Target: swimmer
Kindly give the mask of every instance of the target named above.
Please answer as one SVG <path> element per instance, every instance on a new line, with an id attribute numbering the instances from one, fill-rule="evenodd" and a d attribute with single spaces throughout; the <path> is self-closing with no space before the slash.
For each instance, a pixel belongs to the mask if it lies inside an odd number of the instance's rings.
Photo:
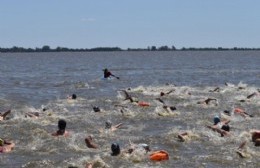
<path id="1" fill-rule="evenodd" d="M 11 113 L 11 110 L 8 110 L 8 111 L 1 113 L 0 114 L 0 121 L 5 120 L 7 119 L 7 115 Z"/>
<path id="2" fill-rule="evenodd" d="M 215 101 L 217 106 L 217 99 L 215 98 L 208 98 L 205 100 L 197 102 L 197 104 L 203 104 L 210 105 L 208 104 L 212 101 Z"/>
<path id="3" fill-rule="evenodd" d="M 251 135 L 252 141 L 256 147 L 259 146 L 260 146 L 260 130 L 253 130 L 249 131 Z M 236 151 L 236 152 L 241 158 L 245 158 L 247 155 L 245 154 L 247 153 L 242 150 L 245 148 L 247 142 L 245 141 L 241 143 Z"/>
<path id="4" fill-rule="evenodd" d="M 124 92 L 125 96 L 124 102 L 126 100 L 130 100 L 131 103 L 135 102 L 138 103 L 138 100 L 134 100 L 136 99 L 134 98 L 125 90 L 120 90 L 120 91 Z"/>
<path id="5" fill-rule="evenodd" d="M 260 130 L 251 130 L 250 132 L 252 136 L 252 141 L 255 145 L 256 146 L 260 146 Z"/>
<path id="6" fill-rule="evenodd" d="M 169 91 L 165 93 L 166 92 L 160 92 L 160 96 L 163 96 L 168 95 L 176 90 L 174 89 L 173 89 Z"/>
<path id="7" fill-rule="evenodd" d="M 4 153 L 12 151 L 15 145 L 13 142 L 5 140 L 0 138 L 0 153 Z"/>
<path id="8" fill-rule="evenodd" d="M 223 111 L 226 115 L 231 116 L 231 112 L 229 110 L 225 110 Z"/>
<path id="9" fill-rule="evenodd" d="M 101 112 L 101 109 L 97 106 L 93 106 L 92 104 L 92 108 L 94 112 Z"/>
<path id="10" fill-rule="evenodd" d="M 186 140 L 188 136 L 188 132 L 185 132 L 178 134 L 178 137 L 180 141 L 184 142 Z"/>
<path id="11" fill-rule="evenodd" d="M 121 151 L 120 147 L 118 143 L 112 143 L 111 148 L 111 155 L 113 156 L 117 156 L 122 153 L 126 153 L 130 154 L 134 152 L 134 150 L 139 149 L 137 148 L 144 149 L 145 152 L 146 150 L 146 154 L 149 150 L 150 152 L 149 146 L 146 144 L 142 144 L 136 145 L 130 144 L 131 146 L 129 149 Z"/>
<path id="12" fill-rule="evenodd" d="M 75 99 L 77 99 L 77 95 L 75 94 L 71 94 L 73 95 L 66 97 L 69 99 L 77 100 Z"/>
<path id="13" fill-rule="evenodd" d="M 248 117 L 253 117 L 253 115 L 249 114 L 244 110 L 240 108 L 234 108 L 234 111 L 233 109 L 234 114 L 236 114 L 240 115 L 245 118 Z"/>
<path id="14" fill-rule="evenodd" d="M 212 130 L 217 132 L 221 134 L 221 137 L 230 136 L 231 135 L 230 132 L 230 128 L 228 124 L 223 125 L 221 128 L 220 128 L 213 126 L 205 126 L 208 128 L 212 129 Z"/>
<path id="15" fill-rule="evenodd" d="M 230 120 L 227 120 L 221 121 L 219 116 L 217 115 L 216 115 L 213 120 L 214 124 L 214 127 L 216 127 L 220 128 L 224 125 L 226 125 L 230 123 Z"/>
<path id="16" fill-rule="evenodd" d="M 113 126 L 111 121 L 109 119 L 107 122 L 106 120 L 105 126 L 105 130 L 103 129 L 99 129 L 99 130 L 101 133 L 105 131 L 106 130 L 113 132 L 115 131 L 122 126 L 123 123 L 119 123 L 119 124 Z"/>
<path id="17" fill-rule="evenodd" d="M 120 79 L 120 78 L 111 73 L 107 68 L 103 70 L 104 72 L 104 78 L 108 78 L 112 76 L 118 79 Z"/>
<path id="18" fill-rule="evenodd" d="M 38 119 L 40 115 L 39 116 L 39 112 L 26 112 L 25 115 L 26 119 L 28 117 L 35 119 Z"/>
<path id="19" fill-rule="evenodd" d="M 97 149 L 98 147 L 98 145 L 93 142 L 93 140 L 92 136 L 87 136 L 89 137 L 85 138 L 85 142 L 87 147 L 90 148 L 92 148 Z"/>
<path id="20" fill-rule="evenodd" d="M 216 89 L 210 90 L 208 91 L 210 92 L 220 92 L 220 88 L 218 87 L 214 88 Z"/>
<path id="21" fill-rule="evenodd" d="M 62 119 L 61 118 L 58 122 L 58 128 L 57 132 L 51 134 L 54 136 L 63 136 L 67 137 L 69 134 L 69 132 L 65 130 L 66 128 L 66 121 Z"/>
<path id="22" fill-rule="evenodd" d="M 178 109 L 174 106 L 170 106 L 166 105 L 166 103 L 160 98 L 156 98 L 156 100 L 157 100 L 163 104 L 163 109 L 170 113 L 176 110 Z"/>
<path id="23" fill-rule="evenodd" d="M 259 93 L 255 92 L 247 96 L 247 99 L 250 99 L 259 95 Z"/>
<path id="24" fill-rule="evenodd" d="M 151 151 L 149 145 L 148 145 L 144 143 L 138 144 L 133 144 L 129 139 L 130 148 L 125 151 L 125 153 L 129 153 L 130 154 L 134 152 L 135 150 L 140 149 L 145 151 L 145 153 L 147 153 Z"/>
<path id="25" fill-rule="evenodd" d="M 245 152 L 243 152 L 244 147 L 245 149 L 246 141 L 245 141 L 241 143 L 236 151 L 236 152 L 241 158 L 245 158 L 246 156 Z"/>
<path id="26" fill-rule="evenodd" d="M 121 151 L 120 148 L 119 144 L 117 143 L 112 143 L 111 146 L 111 152 L 112 150 L 111 156 L 115 156 L 119 155 Z"/>
<path id="27" fill-rule="evenodd" d="M 128 107 L 124 105 L 117 104 L 113 106 L 118 107 L 122 108 L 120 110 L 120 111 L 122 115 L 124 115 L 126 110 L 127 107 L 128 109 Z"/>

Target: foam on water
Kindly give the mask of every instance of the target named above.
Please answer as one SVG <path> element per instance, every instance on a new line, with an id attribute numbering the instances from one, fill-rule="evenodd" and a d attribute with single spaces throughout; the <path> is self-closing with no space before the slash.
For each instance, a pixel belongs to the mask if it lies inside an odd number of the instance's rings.
<path id="1" fill-rule="evenodd" d="M 6 137 L 10 137 L 15 141 L 16 145 L 15 150 L 11 152 L 16 155 L 25 155 L 27 163 L 23 163 L 23 167 L 27 168 L 36 166 L 41 167 L 54 167 L 58 165 L 66 167 L 72 164 L 83 168 L 86 162 L 90 162 L 99 167 L 113 167 L 117 166 L 122 167 L 184 167 L 188 166 L 203 167 L 211 167 L 228 166 L 233 167 L 240 166 L 249 162 L 255 162 L 259 161 L 259 151 L 253 146 L 248 131 L 251 129 L 259 129 L 260 116 L 259 111 L 260 99 L 259 95 L 240 103 L 239 100 L 244 99 L 250 94 L 257 91 L 256 87 L 250 86 L 243 84 L 233 85 L 229 84 L 228 86 L 221 86 L 219 92 L 208 92 L 214 88 L 213 86 L 203 87 L 177 86 L 173 85 L 151 86 L 140 86 L 130 89 L 128 93 L 140 100 L 150 102 L 150 107 L 140 107 L 136 104 L 124 101 L 124 96 L 120 90 L 114 98 L 101 97 L 100 99 L 90 99 L 80 98 L 76 100 L 69 100 L 65 98 L 59 98 L 43 105 L 39 108 L 31 106 L 22 106 L 22 108 L 12 109 L 12 116 L 9 120 L 1 121 L 2 126 L 0 133 Z M 127 149 L 129 140 L 135 144 L 142 143 L 148 143 L 152 150 L 167 150 L 170 155 L 170 160 L 165 162 L 155 163 L 149 161 L 148 155 L 138 150 L 131 155 L 125 155 L 117 157 L 110 156 L 110 144 L 117 141 L 123 149 Z M 214 115 L 220 115 L 222 119 L 226 118 L 231 120 L 230 124 L 232 136 L 226 138 L 220 137 L 219 133 L 213 131 L 205 127 L 205 125 L 212 125 Z M 62 118 L 67 121 L 67 129 L 71 134 L 69 138 L 59 137 L 53 137 L 49 134 L 57 130 L 57 121 Z M 237 107 L 244 108 L 249 114 L 254 114 L 253 118 L 244 118 L 238 115 L 226 116 L 222 110 L 232 110 Z M 248 157 L 246 157 L 247 161 L 241 160 L 235 152 L 240 143 L 246 139 L 248 145 L 245 151 Z M 100 132 L 99 129 L 104 129 L 106 120 L 110 120 L 114 124 L 122 123 L 124 124 L 115 132 L 107 131 Z M 83 139 L 89 135 L 92 135 L 95 142 L 101 148 L 97 149 L 90 149 L 86 147 Z M 163 104 L 155 99 L 159 97 L 168 105 L 176 106 L 177 110 L 170 115 L 162 106 Z M 29 112 L 39 111 L 41 116 L 37 119 L 24 118 L 24 112 Z M 180 142 L 178 138 L 178 133 L 188 131 L 188 137 L 185 142 Z M 217 99 L 217 103 L 211 102 L 207 105 L 197 103 L 209 97 Z M 101 108 L 101 112 L 94 112 L 91 105 L 99 105 Z M 160 92 L 166 92 L 174 88 L 174 91 L 168 95 L 160 97 Z M 116 107 L 117 103 L 126 107 Z M 40 110 L 44 108 L 48 110 L 44 112 Z M 0 102 L 6 103 L 7 99 Z M 123 114 L 119 111 L 123 109 Z M 61 156 L 66 153 L 64 158 Z M 12 125 L 16 125 L 15 129 Z M 53 161 L 54 157 L 57 161 Z M 7 161 L 3 162 L 3 166 Z"/>

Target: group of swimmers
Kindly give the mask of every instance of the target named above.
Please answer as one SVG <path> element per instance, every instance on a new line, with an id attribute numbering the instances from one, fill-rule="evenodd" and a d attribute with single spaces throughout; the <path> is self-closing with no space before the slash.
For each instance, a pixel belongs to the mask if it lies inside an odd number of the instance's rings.
<path id="1" fill-rule="evenodd" d="M 169 156 L 168 152 L 163 150 L 153 151 L 152 153 L 148 144 L 143 143 L 141 144 L 134 144 L 130 142 L 130 148 L 123 150 L 120 147 L 118 143 L 111 143 L 111 155 L 116 156 L 122 153 L 126 153 L 131 154 L 136 149 L 142 149 L 146 153 L 150 152 L 149 159 L 157 161 L 168 160 Z M 230 120 L 225 120 L 221 121 L 221 116 L 215 116 L 213 120 L 213 125 L 207 125 L 206 127 L 210 129 L 219 133 L 223 137 L 230 136 L 230 125 L 229 127 Z M 70 131 L 69 133 L 66 129 L 67 122 L 63 119 L 58 120 L 58 130 L 50 135 L 55 136 L 62 136 L 66 137 L 70 136 Z M 173 89 L 166 92 L 160 92 L 160 98 L 155 98 L 162 104 L 164 109 L 169 112 L 175 111 L 177 107 L 167 105 L 161 98 L 170 94 L 176 90 Z M 4 153 L 5 152 L 10 152 L 14 148 L 15 144 L 8 140 L 0 138 L 0 152 Z M 127 90 L 119 90 L 125 94 L 125 100 L 129 100 L 131 104 L 132 102 L 140 106 L 149 106 L 149 103 L 141 101 L 134 97 L 129 94 Z M 113 125 L 111 121 L 107 121 L 105 124 L 105 129 L 101 129 L 99 130 L 101 133 L 107 130 L 114 131 L 121 127 L 122 123 L 117 124 Z M 87 147 L 95 149 L 99 148 L 99 145 L 95 143 L 93 137 L 89 134 L 84 140 Z M 256 146 L 260 146 L 260 130 L 254 130 L 250 132 L 252 136 L 252 141 Z M 246 111 L 239 108 L 234 108 L 233 112 L 242 116 L 243 117 L 254 117 L 246 112 Z M 205 98 L 207 99 L 197 102 L 197 104 L 202 104 L 209 105 L 211 101 L 217 102 L 217 98 Z M 104 78 L 116 77 L 116 79 L 120 79 L 120 78 L 112 74 L 108 69 L 104 69 Z M 27 112 L 25 115 L 27 117 L 36 118 L 40 117 L 38 112 Z M 181 141 L 185 141 L 188 134 L 187 132 L 178 133 L 178 137 Z M 11 113 L 11 109 L 3 113 L 0 113 L 0 121 L 6 119 L 7 115 Z M 239 147 L 238 154 L 242 157 L 244 156 L 241 151 L 247 142 L 243 142 Z M 259 96 L 259 90 L 258 93 L 254 93 L 247 96 L 247 99 L 250 99 L 255 96 Z M 73 94 L 67 97 L 69 99 L 77 100 L 77 94 Z M 94 112 L 99 112 L 102 110 L 97 106 L 92 106 Z M 219 92 L 221 88 L 217 87 L 216 89 L 209 91 L 212 92 Z M 117 105 L 122 107 L 121 112 L 124 113 L 125 105 Z M 91 168 L 93 165 L 91 162 L 86 165 L 87 168 Z M 232 115 L 230 111 L 225 110 L 224 113 L 228 115 Z M 43 109 L 44 112 L 47 109 Z M 191 95 L 190 93 L 187 94 Z"/>
<path id="2" fill-rule="evenodd" d="M 229 122 L 230 124 L 231 120 L 227 119 L 222 120 L 220 115 L 216 115 L 213 119 L 213 125 L 206 125 L 206 127 L 220 134 L 221 137 L 226 137 L 231 136 Z M 244 118 L 253 117 L 255 116 L 251 114 L 250 114 L 241 108 L 233 108 L 233 110 L 232 111 L 226 110 L 223 111 L 223 114 L 233 118 L 234 115 L 238 115 Z M 251 139 L 255 146 L 260 146 L 260 129 L 253 129 L 249 131 L 249 132 L 251 136 Z M 244 147 L 245 149 L 246 142 L 247 141 L 243 141 L 239 146 L 237 150 L 236 151 L 240 157 L 246 157 L 246 155 L 243 151 Z M 207 99 L 197 102 L 197 104 L 209 105 L 211 101 L 215 101 L 215 105 L 218 105 L 217 101 L 219 101 L 215 98 L 207 98 Z M 189 133 L 187 132 L 183 132 L 178 134 L 178 138 L 182 141 L 185 141 L 189 135 Z M 260 95 L 260 91 L 258 88 L 257 92 L 255 92 L 247 96 L 246 99 L 248 100 L 252 98 Z M 220 88 L 218 87 L 213 90 L 208 91 L 210 92 L 220 92 Z M 239 89 L 243 89 L 245 88 L 239 87 Z M 244 102 L 247 100 L 241 101 L 240 99 L 240 102 Z"/>

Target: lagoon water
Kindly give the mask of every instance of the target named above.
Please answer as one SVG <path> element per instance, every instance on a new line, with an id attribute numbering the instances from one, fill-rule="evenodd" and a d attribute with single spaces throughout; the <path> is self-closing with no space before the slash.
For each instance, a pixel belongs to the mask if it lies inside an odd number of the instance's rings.
<path id="1" fill-rule="evenodd" d="M 260 167 L 260 148 L 253 145 L 247 132 L 251 129 L 260 129 L 260 98 L 259 94 L 250 99 L 245 98 L 259 89 L 260 85 L 260 51 L 168 51 L 166 52 L 83 52 L 39 53 L 0 53 L 0 111 L 12 110 L 8 120 L 0 122 L 0 136 L 14 141 L 16 146 L 12 152 L 0 154 L 0 167 L 8 167 L 12 168 L 21 167 L 27 168 L 40 167 L 64 167 L 72 166 L 84 167 L 85 162 L 94 162 L 96 167 L 217 167 Z M 110 155 L 110 144 L 117 141 L 123 149 L 128 147 L 129 140 L 134 143 L 147 143 L 152 150 L 167 150 L 170 156 L 170 160 L 157 163 L 149 160 L 147 155 L 139 153 L 128 156 L 119 156 L 115 157 Z M 227 138 L 220 137 L 218 133 L 212 131 L 205 127 L 206 124 L 212 124 L 212 118 L 224 110 L 231 110 L 235 107 L 243 108 L 255 117 L 245 119 L 239 116 L 229 117 L 221 114 L 223 118 L 231 118 L 231 131 L 233 135 Z M 155 99 L 160 97 L 160 92 L 166 92 L 172 89 L 176 90 L 168 95 L 161 98 L 169 105 L 176 106 L 177 110 L 176 115 L 160 116 L 163 111 L 162 104 Z M 49 135 L 57 130 L 57 121 L 64 118 L 67 122 L 67 129 L 71 132 L 71 136 L 67 138 L 61 137 L 55 138 Z M 150 107 L 140 107 L 125 100 L 121 89 L 129 89 L 129 93 L 140 100 L 150 102 Z M 114 132 L 99 132 L 99 128 L 104 128 L 106 120 L 110 120 L 115 124 L 122 122 L 123 127 Z M 243 140 L 247 140 L 247 158 L 240 158 L 235 151 Z M 91 134 L 100 149 L 88 149 L 84 143 L 84 138 Z M 102 71 L 106 67 L 121 79 L 102 80 Z M 178 132 L 188 131 L 192 136 L 188 141 L 180 142 L 177 137 Z M 24 113 L 29 112 L 40 111 L 41 118 L 35 120 L 24 117 Z M 217 98 L 218 102 L 207 105 L 196 104 L 208 97 Z M 77 94 L 78 100 L 67 100 L 67 96 L 73 93 Z M 102 110 L 101 114 L 93 112 L 92 105 L 99 106 Z M 120 113 L 121 108 L 114 106 L 120 104 L 127 106 L 124 114 Z M 221 87 L 219 92 L 208 92 L 217 87 Z M 41 112 L 44 107 L 47 111 Z"/>

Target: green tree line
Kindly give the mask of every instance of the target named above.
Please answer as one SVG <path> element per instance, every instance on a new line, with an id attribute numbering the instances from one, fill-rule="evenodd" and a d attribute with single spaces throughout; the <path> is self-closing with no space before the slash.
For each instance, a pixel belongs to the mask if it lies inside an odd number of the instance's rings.
<path id="1" fill-rule="evenodd" d="M 154 46 L 149 46 L 146 48 L 132 48 L 122 49 L 118 47 L 99 47 L 87 49 L 88 48 L 82 48 L 76 49 L 64 47 L 57 47 L 53 49 L 49 46 L 47 45 L 42 46 L 44 47 L 38 48 L 39 47 L 33 48 L 27 48 L 19 47 L 15 46 L 11 48 L 0 48 L 0 52 L 46 52 L 82 52 L 101 51 L 176 51 L 174 50 L 183 51 L 200 51 L 204 50 L 206 51 L 210 50 L 214 51 L 231 50 L 260 50 L 260 48 L 241 48 L 237 47 L 231 48 L 224 48 L 220 47 L 216 48 L 213 47 L 197 48 L 192 47 L 186 48 L 185 47 L 178 49 L 174 46 L 169 47 L 166 45 L 158 47 Z"/>

